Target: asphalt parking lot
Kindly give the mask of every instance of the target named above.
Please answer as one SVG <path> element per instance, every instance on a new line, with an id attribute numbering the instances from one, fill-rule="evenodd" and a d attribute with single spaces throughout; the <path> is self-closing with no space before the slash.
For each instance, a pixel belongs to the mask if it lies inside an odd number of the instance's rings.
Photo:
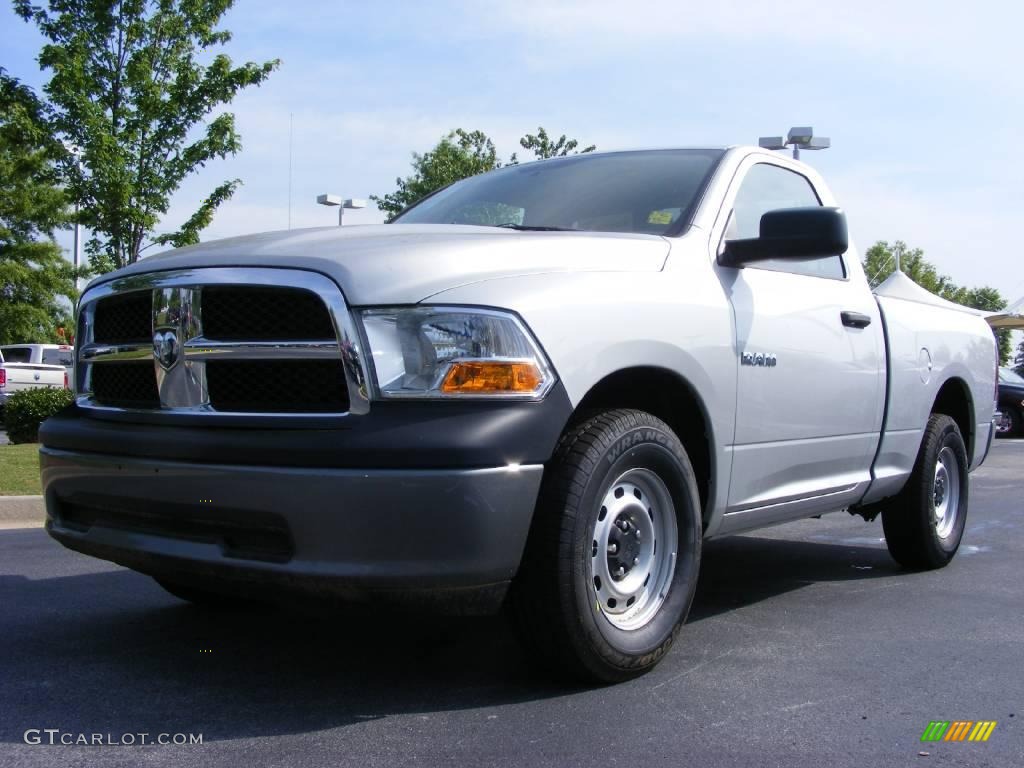
<path id="1" fill-rule="evenodd" d="M 0 532 L 0 765 L 292 765 L 735 766 L 1024 766 L 1024 630 L 1021 589 L 1024 572 L 1024 441 L 1000 441 L 986 465 L 974 474 L 968 526 L 961 552 L 948 569 L 927 573 L 904 573 L 891 561 L 881 540 L 881 525 L 838 514 L 707 544 L 694 612 L 674 651 L 653 673 L 625 685 L 588 689 L 563 688 L 537 678 L 501 618 L 429 622 L 402 617 L 375 621 L 356 608 L 325 617 L 282 611 L 242 614 L 211 613 L 180 603 L 143 576 L 63 549 L 38 528 Z M 73 734 L 202 733 L 203 744 L 187 746 L 58 746 L 24 744 L 27 729 L 54 729 Z M 997 720 L 987 743 L 921 743 L 920 736 L 931 720 Z"/>

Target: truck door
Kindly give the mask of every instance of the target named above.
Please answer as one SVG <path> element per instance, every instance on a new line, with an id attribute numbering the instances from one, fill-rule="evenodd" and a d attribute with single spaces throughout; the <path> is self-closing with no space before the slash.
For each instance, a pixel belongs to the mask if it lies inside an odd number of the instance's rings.
<path id="1" fill-rule="evenodd" d="M 737 415 L 733 447 L 733 467 L 723 532 L 839 509 L 858 499 L 870 480 L 870 469 L 879 436 L 885 395 L 883 335 L 879 311 L 858 264 L 851 270 L 847 259 L 857 257 L 852 251 L 847 254 L 806 261 L 766 261 L 736 269 L 715 265 L 734 309 L 737 368 Z M 758 237 L 761 215 L 770 210 L 823 204 L 809 178 L 793 170 L 754 158 L 742 165 L 725 203 L 730 209 L 723 239 Z"/>

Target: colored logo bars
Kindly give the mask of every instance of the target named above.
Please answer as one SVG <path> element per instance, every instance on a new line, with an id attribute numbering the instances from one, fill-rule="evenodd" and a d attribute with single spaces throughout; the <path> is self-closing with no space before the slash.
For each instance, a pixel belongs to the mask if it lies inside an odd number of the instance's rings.
<path id="1" fill-rule="evenodd" d="M 997 721 L 931 721 L 919 739 L 923 742 L 954 741 L 961 742 L 965 741 L 984 742 L 988 740 L 997 724 Z"/>

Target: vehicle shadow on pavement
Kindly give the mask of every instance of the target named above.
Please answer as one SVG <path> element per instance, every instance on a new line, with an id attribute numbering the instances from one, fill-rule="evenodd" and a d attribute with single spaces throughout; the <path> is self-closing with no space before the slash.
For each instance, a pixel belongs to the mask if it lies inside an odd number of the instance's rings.
<path id="1" fill-rule="evenodd" d="M 166 594 L 149 578 L 121 569 L 46 579 L 0 576 L 0 637 L 4 638 L 0 663 L 0 741 L 21 743 L 25 728 L 49 728 L 88 733 L 202 733 L 208 742 L 269 735 L 304 733 L 402 714 L 416 714 L 428 720 L 433 713 L 569 695 L 580 689 L 554 685 L 535 673 L 503 617 L 436 619 L 398 615 L 373 616 L 358 607 L 343 607 L 328 617 L 283 608 L 227 613 L 193 607 Z M 868 579 L 896 572 L 885 550 L 743 537 L 709 543 L 691 621 L 698 621 L 823 580 Z M 855 570 L 853 564 L 872 566 L 870 570 Z"/>
<path id="2" fill-rule="evenodd" d="M 773 538 L 745 535 L 713 540 L 705 544 L 697 590 L 688 621 L 695 622 L 819 582 L 860 581 L 897 575 L 902 571 L 884 547 L 835 544 Z"/>

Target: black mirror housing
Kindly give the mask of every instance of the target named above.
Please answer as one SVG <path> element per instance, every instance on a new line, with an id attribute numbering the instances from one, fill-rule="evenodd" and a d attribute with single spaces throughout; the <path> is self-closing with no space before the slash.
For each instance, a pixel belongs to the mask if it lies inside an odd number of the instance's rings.
<path id="1" fill-rule="evenodd" d="M 728 240 L 718 262 L 725 266 L 740 267 L 747 263 L 771 259 L 783 259 L 804 260 L 844 254 L 849 246 L 849 241 L 846 217 L 842 209 L 831 207 L 803 207 L 769 211 L 762 215 L 760 225 L 760 234 L 759 238 Z"/>

